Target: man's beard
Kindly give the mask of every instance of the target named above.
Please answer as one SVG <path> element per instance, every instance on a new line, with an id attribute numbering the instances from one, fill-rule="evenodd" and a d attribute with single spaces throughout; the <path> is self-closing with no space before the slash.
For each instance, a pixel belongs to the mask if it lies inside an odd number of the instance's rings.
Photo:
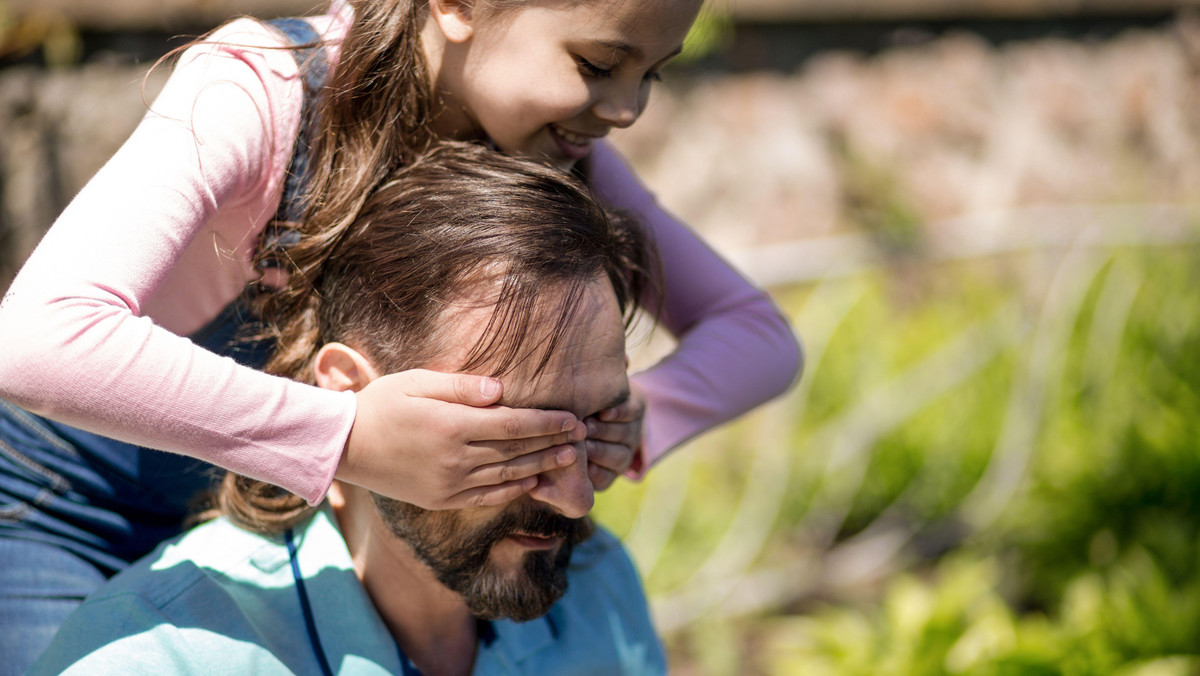
<path id="1" fill-rule="evenodd" d="M 464 532 L 457 511 L 431 511 L 373 494 L 373 499 L 383 521 L 395 535 L 410 545 L 419 559 L 433 571 L 440 583 L 463 597 L 472 613 L 477 617 L 488 620 L 508 618 L 518 621 L 527 621 L 544 615 L 563 594 L 567 586 L 566 570 L 574 547 L 591 535 L 592 527 L 588 518 L 570 519 L 528 500 L 515 505 L 492 521 L 471 532 Z M 534 550 L 524 553 L 521 569 L 514 575 L 506 575 L 488 562 L 492 547 L 505 537 L 516 533 L 563 538 L 557 550 Z"/>

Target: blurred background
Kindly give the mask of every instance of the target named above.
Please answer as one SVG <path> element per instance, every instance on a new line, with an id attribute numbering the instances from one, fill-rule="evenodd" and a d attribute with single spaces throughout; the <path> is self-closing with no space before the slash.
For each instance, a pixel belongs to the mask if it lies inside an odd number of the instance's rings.
<path id="1" fill-rule="evenodd" d="M 802 380 L 786 397 L 670 456 L 641 484 L 623 483 L 599 497 L 598 517 L 625 538 L 642 570 L 677 674 L 1200 674 L 1200 96 L 1200 1 L 1186 0 L 714 0 L 639 123 L 614 138 L 662 200 L 773 294 L 804 340 L 808 363 Z M 130 131 L 165 75 L 146 70 L 166 50 L 240 12 L 271 16 L 306 13 L 314 0 L 0 0 L 0 289 L 63 205 Z M 636 360 L 647 365 L 671 346 L 666 338 L 641 331 Z"/>

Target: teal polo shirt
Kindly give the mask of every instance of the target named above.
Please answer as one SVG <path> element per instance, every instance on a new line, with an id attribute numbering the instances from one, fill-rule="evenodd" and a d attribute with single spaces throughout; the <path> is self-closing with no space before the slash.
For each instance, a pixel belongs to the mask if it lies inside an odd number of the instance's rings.
<path id="1" fill-rule="evenodd" d="M 163 545 L 100 588 L 71 615 L 29 674 L 249 674 L 415 674 L 377 613 L 354 572 L 350 556 L 329 506 L 325 506 L 291 536 L 261 536 L 241 529 L 222 518 L 203 525 Z M 620 543 L 607 530 L 599 529 L 573 552 L 567 591 L 545 616 L 528 622 L 495 621 L 482 633 L 473 673 L 483 675 L 538 674 L 665 674 L 665 655 L 652 626 L 644 593 L 635 567 Z"/>

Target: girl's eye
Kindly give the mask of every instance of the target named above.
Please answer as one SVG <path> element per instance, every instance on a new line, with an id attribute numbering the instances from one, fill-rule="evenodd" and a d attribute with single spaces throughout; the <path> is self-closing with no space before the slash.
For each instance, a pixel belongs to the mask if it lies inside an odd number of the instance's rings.
<path id="1" fill-rule="evenodd" d="M 661 82 L 663 78 L 661 71 L 650 71 L 645 74 L 644 80 L 650 82 Z"/>
<path id="2" fill-rule="evenodd" d="M 596 78 L 608 78 L 612 76 L 612 70 L 597 65 L 580 56 L 576 56 L 575 59 L 582 73 L 588 76 Z"/>

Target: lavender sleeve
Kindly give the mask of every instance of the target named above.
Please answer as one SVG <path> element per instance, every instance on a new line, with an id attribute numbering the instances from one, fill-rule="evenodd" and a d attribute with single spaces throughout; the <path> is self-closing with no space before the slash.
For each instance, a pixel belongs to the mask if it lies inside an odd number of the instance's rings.
<path id="1" fill-rule="evenodd" d="M 223 34 L 227 46 L 204 45 L 188 51 L 133 135 L 67 207 L 21 270 L 0 304 L 0 395 L 36 413 L 116 439 L 196 457 L 243 474 L 276 483 L 316 503 L 330 484 L 355 415 L 354 394 L 327 391 L 258 372 L 202 349 L 179 335 L 200 326 L 235 296 L 253 274 L 249 255 L 257 234 L 273 212 L 299 120 L 300 90 L 291 56 L 284 50 L 254 48 L 278 46 L 278 39 L 256 24 L 241 21 Z"/>
<path id="2" fill-rule="evenodd" d="M 608 144 L 598 144 L 590 157 L 589 176 L 593 189 L 607 205 L 629 211 L 640 217 L 656 241 L 663 266 L 666 298 L 658 320 L 678 341 L 675 351 L 651 368 L 632 377 L 647 397 L 644 443 L 629 475 L 637 478 L 671 450 L 700 433 L 729 420 L 782 393 L 797 379 L 802 363 L 801 348 L 791 328 L 767 294 L 744 278 L 687 227 L 659 206 L 654 197 L 642 185 L 625 162 Z"/>

